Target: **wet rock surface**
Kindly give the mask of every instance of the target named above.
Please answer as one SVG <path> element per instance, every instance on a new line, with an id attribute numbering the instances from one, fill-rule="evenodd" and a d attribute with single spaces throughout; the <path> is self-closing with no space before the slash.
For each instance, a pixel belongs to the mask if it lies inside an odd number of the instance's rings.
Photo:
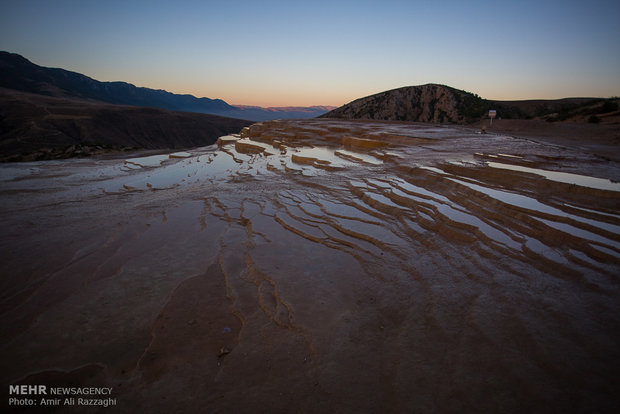
<path id="1" fill-rule="evenodd" d="M 87 159 L 0 165 L 0 209 L 3 218 L 1 327 L 2 379 L 7 384 L 50 384 L 113 387 L 117 412 L 603 412 L 616 408 L 620 331 L 620 184 L 619 164 L 580 149 L 450 127 L 394 123 L 319 120 L 256 123 L 237 136 L 222 137 L 216 145 L 180 153 L 123 159 Z"/>

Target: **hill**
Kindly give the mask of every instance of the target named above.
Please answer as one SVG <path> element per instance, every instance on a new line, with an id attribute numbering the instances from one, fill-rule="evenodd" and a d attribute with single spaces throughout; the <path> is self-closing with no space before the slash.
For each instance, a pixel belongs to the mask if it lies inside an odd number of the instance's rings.
<path id="1" fill-rule="evenodd" d="M 472 94 L 443 85 L 431 84 L 418 86 L 404 87 L 380 93 L 355 100 L 322 116 L 326 118 L 366 119 L 424 122 L 440 123 L 444 122 L 457 123 L 463 123 L 475 114 L 485 110 L 484 100 Z"/>
<path id="2" fill-rule="evenodd" d="M 66 98 L 78 98 L 116 104 L 149 107 L 178 111 L 214 114 L 229 117 L 257 121 L 290 118 L 304 118 L 315 117 L 327 112 L 329 108 L 319 107 L 268 108 L 233 106 L 220 99 L 200 98 L 186 94 L 176 94 L 163 90 L 138 87 L 126 82 L 101 82 L 79 73 L 73 72 L 58 68 L 48 68 L 37 65 L 17 54 L 0 51 L 0 87 L 48 96 Z"/>
<path id="3" fill-rule="evenodd" d="M 104 151 L 132 148 L 151 149 L 166 149 L 195 147 L 213 144 L 219 136 L 237 132 L 253 122 L 214 115 L 171 111 L 161 109 L 115 105 L 81 99 L 52 97 L 0 88 L 0 161 L 17 161 L 85 156 Z"/>
<path id="4" fill-rule="evenodd" d="M 404 87 L 383 92 L 355 100 L 321 116 L 326 118 L 366 119 L 442 123 L 470 124 L 486 118 L 490 109 L 496 109 L 498 117 L 506 119 L 539 119 L 551 122 L 558 121 L 588 122 L 597 123 L 602 121 L 617 122 L 620 114 L 618 110 L 618 99 L 588 98 L 570 98 L 551 100 L 500 101 L 484 99 L 475 94 L 438 84 L 428 84 L 424 85 Z"/>

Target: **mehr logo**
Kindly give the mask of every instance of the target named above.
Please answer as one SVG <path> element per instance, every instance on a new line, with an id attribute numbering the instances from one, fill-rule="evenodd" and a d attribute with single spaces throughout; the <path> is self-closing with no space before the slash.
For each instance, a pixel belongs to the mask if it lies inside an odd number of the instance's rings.
<path id="1" fill-rule="evenodd" d="M 47 387 L 44 385 L 9 385 L 9 394 L 12 395 L 16 394 L 19 395 L 47 395 Z"/>

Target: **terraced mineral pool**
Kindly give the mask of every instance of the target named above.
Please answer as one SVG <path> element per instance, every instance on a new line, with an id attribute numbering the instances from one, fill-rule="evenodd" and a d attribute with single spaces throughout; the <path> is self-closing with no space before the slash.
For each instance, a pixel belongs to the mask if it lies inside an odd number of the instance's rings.
<path id="1" fill-rule="evenodd" d="M 119 412 L 253 412 L 285 412 L 300 406 L 307 412 L 613 412 L 620 404 L 616 387 L 620 357 L 620 191 L 608 178 L 620 177 L 620 167 L 588 153 L 510 137 L 476 134 L 455 127 L 319 119 L 258 123 L 211 146 L 125 160 L 91 159 L 0 165 L 2 309 L 1 374 L 4 383 L 112 387 Z"/>

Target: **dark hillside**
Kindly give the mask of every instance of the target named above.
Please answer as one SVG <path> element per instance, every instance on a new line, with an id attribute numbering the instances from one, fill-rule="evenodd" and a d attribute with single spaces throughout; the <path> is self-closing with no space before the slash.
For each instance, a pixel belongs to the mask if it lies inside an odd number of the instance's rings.
<path id="1" fill-rule="evenodd" d="M 87 155 L 106 149 L 138 148 L 147 149 L 165 149 L 184 148 L 209 145 L 215 142 L 219 136 L 237 132 L 252 122 L 206 114 L 167 111 L 162 109 L 112 105 L 81 100 L 51 97 L 0 89 L 0 161 L 38 159 L 61 158 Z"/>

